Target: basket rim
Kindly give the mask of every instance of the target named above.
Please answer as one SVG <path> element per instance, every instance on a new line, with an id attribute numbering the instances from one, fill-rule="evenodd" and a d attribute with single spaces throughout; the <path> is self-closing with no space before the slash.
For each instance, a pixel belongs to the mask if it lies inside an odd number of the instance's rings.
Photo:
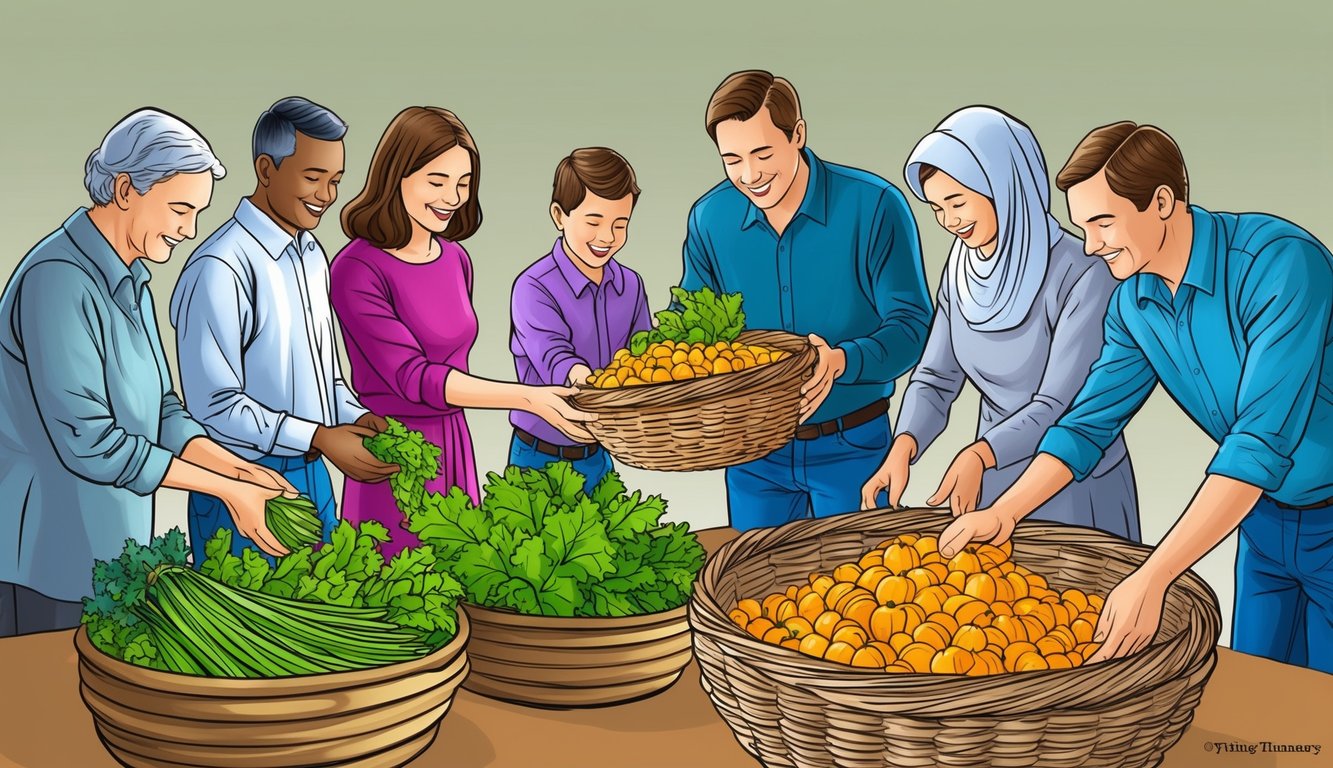
<path id="1" fill-rule="evenodd" d="M 523 614 L 512 610 L 479 605 L 468 602 L 465 606 L 478 622 L 501 624 L 528 629 L 574 631 L 585 630 L 591 632 L 613 630 L 622 631 L 628 629 L 657 626 L 687 620 L 688 612 L 688 603 L 664 611 L 620 617 L 566 617 Z"/>
<path id="2" fill-rule="evenodd" d="M 571 404 L 583 410 L 600 414 L 637 414 L 677 410 L 691 405 L 693 392 L 706 383 L 713 387 L 721 383 L 732 384 L 727 393 L 727 397 L 734 397 L 752 390 L 759 391 L 771 389 L 776 382 L 786 383 L 788 379 L 799 376 L 803 369 L 814 363 L 813 346 L 805 336 L 780 330 L 746 329 L 737 339 L 748 337 L 782 338 L 800 346 L 800 350 L 777 362 L 733 373 L 680 381 L 647 383 L 626 388 L 604 389 L 581 383 L 574 384 L 575 394 L 570 397 Z M 673 398 L 667 402 L 641 403 L 637 401 L 669 391 Z M 613 395 L 627 398 L 625 403 L 603 403 L 597 401 Z M 756 383 L 756 376 L 763 374 L 774 381 Z M 638 397 L 630 397 L 625 393 L 631 393 Z"/>
<path id="3" fill-rule="evenodd" d="M 873 700 L 875 707 L 925 717 L 985 716 L 989 713 L 972 710 L 960 713 L 949 706 L 948 692 L 995 692 L 996 715 L 1007 716 L 1053 709 L 1102 709 L 1143 696 L 1167 680 L 1191 676 L 1216 662 L 1216 637 L 1173 664 L 1172 655 L 1181 644 L 1192 641 L 1185 632 L 1156 640 L 1137 654 L 1079 668 L 972 677 L 959 675 L 887 674 L 881 670 L 859 669 L 802 655 L 799 659 L 738 629 L 712 594 L 711 586 L 736 564 L 762 555 L 799 549 L 825 537 L 868 532 L 885 537 L 908 531 L 937 533 L 928 524 L 941 528 L 953 519 L 947 510 L 918 508 L 903 510 L 881 509 L 748 531 L 719 547 L 701 572 L 690 600 L 690 616 L 696 642 L 715 643 L 779 683 L 793 686 L 843 705 Z M 1220 631 L 1220 616 L 1214 591 L 1191 569 L 1174 582 L 1166 599 L 1185 600 L 1192 621 L 1201 621 L 1208 636 Z M 1075 528 L 1141 554 L 1152 549 L 1093 529 L 1032 520 L 1019 521 L 1011 539 L 1037 544 L 1043 538 Z M 1055 696 L 1032 696 L 1034 682 Z M 1092 678 L 1097 685 L 1070 686 L 1068 682 Z M 1166 667 L 1164 674 L 1146 675 L 1142 671 Z M 1124 674 L 1133 667 L 1137 674 Z"/>
<path id="4" fill-rule="evenodd" d="M 81 662 L 102 673 L 124 682 L 144 688 L 168 690 L 174 694 L 189 696 L 255 698 L 255 685 L 260 685 L 273 697 L 364 687 L 446 667 L 463 654 L 471 632 L 468 616 L 461 601 L 456 608 L 458 626 L 455 636 L 439 649 L 416 659 L 366 669 L 298 676 L 242 678 L 196 676 L 141 667 L 114 657 L 98 648 L 92 641 L 86 624 L 81 625 L 74 635 L 74 644 Z"/>

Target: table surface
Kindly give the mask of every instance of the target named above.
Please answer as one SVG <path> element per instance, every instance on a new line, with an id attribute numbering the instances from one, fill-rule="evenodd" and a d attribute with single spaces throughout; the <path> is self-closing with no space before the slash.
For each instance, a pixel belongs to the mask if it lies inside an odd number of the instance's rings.
<path id="1" fill-rule="evenodd" d="M 698 668 L 692 663 L 675 685 L 655 697 L 625 705 L 587 710 L 551 711 L 504 704 L 460 690 L 432 746 L 412 765 L 478 768 L 482 766 L 634 768 L 721 768 L 759 765 L 740 747 L 700 687 Z M 1218 648 L 1219 661 L 1189 730 L 1160 765 L 1171 768 L 1217 765 L 1233 768 L 1333 766 L 1333 676 Z M 33 768 L 103 768 L 117 765 L 101 746 L 78 692 L 77 658 L 70 630 L 0 640 L 0 765 Z M 1322 754 L 1264 752 L 1263 744 L 1321 744 Z M 735 534 L 727 528 L 699 532 L 710 551 Z M 1217 752 L 1219 745 L 1260 744 L 1254 754 L 1237 751 Z"/>

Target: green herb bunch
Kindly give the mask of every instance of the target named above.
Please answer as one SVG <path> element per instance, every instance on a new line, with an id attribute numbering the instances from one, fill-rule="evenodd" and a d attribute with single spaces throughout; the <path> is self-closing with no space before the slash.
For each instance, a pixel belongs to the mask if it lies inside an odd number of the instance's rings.
<path id="1" fill-rule="evenodd" d="M 742 294 L 736 293 L 719 295 L 706 287 L 691 292 L 674 286 L 670 291 L 676 308 L 659 311 L 654 315 L 658 325 L 651 330 L 638 332 L 630 339 L 629 350 L 633 356 L 643 355 L 650 345 L 664 341 L 683 342 L 689 344 L 701 343 L 711 345 L 719 341 L 733 342 L 745 328 L 745 316 L 742 310 Z"/>

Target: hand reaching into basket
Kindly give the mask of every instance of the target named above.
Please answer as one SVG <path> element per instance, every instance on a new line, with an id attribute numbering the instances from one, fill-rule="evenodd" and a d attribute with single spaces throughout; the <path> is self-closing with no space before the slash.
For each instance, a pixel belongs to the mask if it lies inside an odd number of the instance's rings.
<path id="1" fill-rule="evenodd" d="M 896 437 L 889 452 L 881 466 L 871 478 L 863 485 L 861 493 L 861 510 L 877 509 L 880 493 L 886 492 L 887 505 L 891 508 L 897 508 L 909 481 L 911 461 L 916 457 L 917 447 L 915 439 L 911 434 L 904 433 Z"/>
<path id="2" fill-rule="evenodd" d="M 1166 587 L 1153 571 L 1140 568 L 1125 578 L 1108 596 L 1094 632 L 1093 641 L 1100 644 L 1098 650 L 1088 658 L 1087 663 L 1091 664 L 1137 653 L 1149 644 L 1159 627 L 1166 595 Z"/>
<path id="3" fill-rule="evenodd" d="M 577 389 L 573 387 L 535 386 L 526 388 L 521 409 L 537 416 L 576 442 L 587 444 L 595 443 L 596 439 L 586 429 L 583 424 L 596 420 L 596 415 L 579 410 L 570 405 L 565 399 L 577 394 Z"/>
<path id="4" fill-rule="evenodd" d="M 801 389 L 802 398 L 800 412 L 800 422 L 804 423 L 823 403 L 829 394 L 834 383 L 846 370 L 846 355 L 843 350 L 831 346 L 821 337 L 811 333 L 807 339 L 815 348 L 817 355 L 815 370 L 811 378 L 804 383 Z"/>
<path id="5" fill-rule="evenodd" d="M 927 501 L 928 506 L 938 506 L 947 502 L 954 517 L 958 517 L 976 509 L 980 501 L 984 472 L 995 465 L 994 455 L 989 446 L 983 439 L 960 451 L 945 473 L 936 491 Z"/>

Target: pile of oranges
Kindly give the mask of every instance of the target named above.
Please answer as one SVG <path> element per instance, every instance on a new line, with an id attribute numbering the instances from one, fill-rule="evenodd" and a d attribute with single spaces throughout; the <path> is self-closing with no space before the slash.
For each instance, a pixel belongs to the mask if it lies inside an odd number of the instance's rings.
<path id="1" fill-rule="evenodd" d="M 789 352 L 735 342 L 719 341 L 713 344 L 675 342 L 668 340 L 649 345 L 643 354 L 634 357 L 626 348 L 617 352 L 607 368 L 595 370 L 586 382 L 593 387 L 603 389 L 687 380 L 735 372 L 769 364 L 790 356 Z"/>
<path id="2" fill-rule="evenodd" d="M 808 584 L 758 599 L 742 599 L 730 614 L 733 621 L 754 637 L 819 659 L 892 673 L 925 673 L 978 676 L 1049 669 L 1066 669 L 1080 666 L 1098 647 L 1091 639 L 1105 600 L 1077 589 L 1052 590 L 1045 578 L 1012 561 L 1012 546 L 970 545 L 947 561 L 940 555 L 936 537 L 905 534 L 883 542 L 855 562 L 838 565 L 831 574 L 811 573 Z"/>

